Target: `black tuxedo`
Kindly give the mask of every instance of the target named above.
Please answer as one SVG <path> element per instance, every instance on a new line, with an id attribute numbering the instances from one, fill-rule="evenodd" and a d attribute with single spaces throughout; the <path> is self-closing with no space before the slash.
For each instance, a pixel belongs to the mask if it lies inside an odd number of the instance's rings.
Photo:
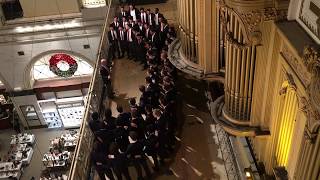
<path id="1" fill-rule="evenodd" d="M 145 36 L 146 41 L 152 40 L 151 39 L 150 27 L 149 29 L 145 29 L 144 38 Z"/>
<path id="2" fill-rule="evenodd" d="M 151 26 L 154 26 L 155 24 L 154 18 L 154 14 L 152 13 L 148 14 L 147 15 L 147 24 Z M 151 20 L 150 18 L 151 15 Z"/>
<path id="3" fill-rule="evenodd" d="M 138 10 L 135 8 L 133 9 L 134 13 L 135 11 L 136 19 L 140 19 L 140 15 Z M 131 14 L 131 10 L 129 10 L 128 14 L 129 12 L 129 16 L 132 16 Z M 135 20 L 134 17 L 132 17 L 133 19 L 134 20 Z"/>
<path id="4" fill-rule="evenodd" d="M 119 29 L 118 33 L 118 37 L 121 53 L 121 57 L 123 57 L 125 53 L 125 52 L 129 51 L 126 49 L 128 49 L 127 36 L 127 32 L 124 30 L 120 31 Z"/>
<path id="5" fill-rule="evenodd" d="M 100 69 L 100 74 L 103 81 L 105 85 L 108 85 L 110 83 L 109 74 L 110 76 L 110 71 L 108 67 L 101 66 Z"/>
<path id="6" fill-rule="evenodd" d="M 110 31 L 108 32 L 109 48 L 109 54 L 108 52 L 109 59 L 114 59 L 115 57 L 115 53 L 117 52 L 119 58 L 120 54 L 118 43 L 118 38 L 117 31 L 115 30 L 112 31 L 114 32 Z"/>
<path id="7" fill-rule="evenodd" d="M 128 52 L 127 52 L 129 60 L 130 59 L 132 59 L 134 55 L 134 48 L 135 50 L 134 46 L 134 42 L 135 38 L 133 33 L 133 29 L 128 29 L 126 34 L 127 36 Z"/>
<path id="8" fill-rule="evenodd" d="M 144 46 L 145 44 L 143 40 L 140 40 L 140 43 L 139 40 L 136 39 L 135 42 L 135 57 L 138 61 L 145 62 L 146 50 Z"/>
<path id="9" fill-rule="evenodd" d="M 116 29 L 118 29 L 121 24 L 119 21 L 114 22 L 116 21 L 114 21 L 110 24 Z"/>
<path id="10" fill-rule="evenodd" d="M 160 17 L 163 18 L 164 16 L 160 13 L 156 13 L 158 14 L 154 14 L 154 17 L 155 25 L 159 27 L 160 25 L 160 23 L 159 20 L 157 25 L 157 19 L 158 21 Z M 158 15 L 159 16 L 157 16 L 157 15 Z M 158 17 L 158 20 L 157 18 Z"/>
<path id="11" fill-rule="evenodd" d="M 126 17 L 127 19 L 128 15 L 128 12 L 126 11 L 122 11 L 124 12 L 119 12 L 118 16 L 121 21 L 122 17 Z"/>
<path id="12" fill-rule="evenodd" d="M 142 142 L 138 141 L 137 142 L 129 144 L 126 152 L 124 153 L 128 156 L 129 156 L 137 172 L 138 178 L 139 179 L 143 179 L 142 169 L 141 166 L 143 167 L 148 178 L 148 180 L 151 176 L 151 173 L 146 162 L 146 159 L 143 151 L 144 145 Z"/>
<path id="13" fill-rule="evenodd" d="M 148 21 L 148 17 L 146 12 L 142 13 L 140 13 L 140 19 L 143 24 L 147 23 Z"/>
<path id="14" fill-rule="evenodd" d="M 159 36 L 160 35 L 156 33 L 153 35 L 151 35 L 151 39 L 150 37 L 153 46 L 157 48 L 159 51 L 161 48 L 161 44 Z"/>

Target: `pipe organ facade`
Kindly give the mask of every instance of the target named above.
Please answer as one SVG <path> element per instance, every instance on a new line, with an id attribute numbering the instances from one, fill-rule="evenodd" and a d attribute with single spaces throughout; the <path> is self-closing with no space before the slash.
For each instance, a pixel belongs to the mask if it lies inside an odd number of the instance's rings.
<path id="1" fill-rule="evenodd" d="M 215 1 L 199 0 L 178 0 L 178 23 L 180 30 L 180 39 L 181 43 L 180 54 L 187 60 L 195 64 L 206 73 L 211 73 L 224 78 L 224 100 L 220 102 L 215 111 L 218 116 L 213 119 L 222 126 L 226 132 L 235 137 L 247 137 L 251 144 L 254 157 L 258 164 L 264 164 L 260 167 L 261 172 L 265 172 L 263 176 L 279 176 L 275 171 L 284 170 L 288 179 L 305 180 L 315 180 L 320 178 L 320 138 L 319 134 L 320 124 L 320 45 L 316 35 L 309 34 L 316 31 L 306 29 L 299 19 L 303 15 L 303 23 L 309 20 L 306 17 L 319 8 L 316 1 L 312 0 L 286 1 L 272 0 L 219 0 Z M 312 7 L 310 11 L 301 8 L 298 4 L 309 4 L 305 1 L 312 3 Z M 296 14 L 293 19 L 288 20 L 288 11 L 292 14 Z"/>

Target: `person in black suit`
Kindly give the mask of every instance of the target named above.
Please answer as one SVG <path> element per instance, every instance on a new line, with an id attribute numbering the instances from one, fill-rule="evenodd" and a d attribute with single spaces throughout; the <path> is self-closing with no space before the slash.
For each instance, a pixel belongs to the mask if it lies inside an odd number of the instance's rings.
<path id="1" fill-rule="evenodd" d="M 167 143 L 167 139 L 166 134 L 167 134 L 166 125 L 166 121 L 164 118 L 160 109 L 154 109 L 153 112 L 154 117 L 156 118 L 154 123 L 155 131 L 155 135 L 158 137 L 159 141 L 158 153 L 160 158 L 160 163 L 163 164 L 163 160 L 166 155 L 166 149 L 165 147 Z"/>
<path id="2" fill-rule="evenodd" d="M 110 145 L 108 157 L 111 163 L 111 165 L 115 174 L 116 174 L 118 180 L 122 180 L 122 175 L 124 176 L 126 180 L 131 180 L 131 178 L 128 169 L 128 160 L 125 154 L 124 155 L 124 151 L 121 147 L 120 149 L 118 145 L 119 144 L 113 143 Z"/>
<path id="3" fill-rule="evenodd" d="M 140 35 L 144 36 L 145 32 L 144 24 L 140 21 L 142 20 L 138 20 L 137 23 L 138 30 Z"/>
<path id="4" fill-rule="evenodd" d="M 161 45 L 163 46 L 165 45 L 165 41 L 167 38 L 167 34 L 169 31 L 169 26 L 166 19 L 164 19 L 161 21 L 160 28 L 160 37 Z"/>
<path id="5" fill-rule="evenodd" d="M 152 44 L 152 46 L 156 47 L 159 51 L 161 48 L 161 44 L 159 36 L 157 33 L 155 28 L 152 28 L 150 32 L 151 36 L 151 39 L 150 37 Z"/>
<path id="6" fill-rule="evenodd" d="M 160 23 L 159 18 L 162 18 L 163 16 L 159 11 L 159 9 L 157 8 L 155 8 L 154 19 L 155 25 L 156 27 L 160 26 Z"/>
<path id="7" fill-rule="evenodd" d="M 113 59 L 116 58 L 115 52 L 116 53 L 118 54 L 118 57 L 120 57 L 120 53 L 118 43 L 118 37 L 117 32 L 113 25 L 111 25 L 110 24 L 108 33 L 109 47 L 109 51 L 108 56 L 109 54 L 109 59 Z"/>
<path id="8" fill-rule="evenodd" d="M 127 39 L 126 37 L 128 48 L 127 50 L 128 58 L 131 59 L 134 57 L 134 39 L 135 39 L 133 31 L 130 25 L 127 24 L 126 27 L 126 31 Z"/>
<path id="9" fill-rule="evenodd" d="M 151 40 L 150 26 L 148 24 L 144 24 L 145 33 L 144 34 L 145 41 L 147 42 Z"/>
<path id="10" fill-rule="evenodd" d="M 94 133 L 101 129 L 101 125 L 102 125 L 100 121 L 99 120 L 99 116 L 98 112 L 93 112 L 91 115 L 91 121 L 89 121 L 89 126 L 92 132 Z"/>
<path id="11" fill-rule="evenodd" d="M 129 133 L 129 141 L 130 143 L 125 153 L 129 158 L 132 162 L 137 172 L 138 178 L 138 180 L 140 180 L 144 179 L 142 174 L 142 170 L 141 166 L 142 166 L 147 176 L 147 180 L 151 178 L 151 173 L 146 161 L 146 158 L 144 154 L 143 149 L 144 147 L 143 142 L 139 141 L 138 140 L 138 135 L 137 133 L 132 131 L 132 132 Z"/>
<path id="12" fill-rule="evenodd" d="M 146 105 L 150 105 L 151 103 L 151 98 L 150 94 L 146 91 L 146 89 L 144 85 L 140 85 L 142 86 L 139 86 L 139 90 L 141 93 L 140 99 L 139 101 L 139 105 L 141 108 L 145 108 Z"/>
<path id="13" fill-rule="evenodd" d="M 118 29 L 121 24 L 119 21 L 118 17 L 116 16 L 114 16 L 113 22 L 111 24 L 114 28 L 115 30 L 119 30 Z"/>
<path id="14" fill-rule="evenodd" d="M 167 126 L 167 134 L 168 142 L 167 142 L 170 149 L 175 142 L 175 136 L 176 124 L 177 124 L 175 116 L 175 109 L 173 103 L 169 103 L 164 97 L 161 97 L 159 98 L 160 106 L 162 109 L 163 113 L 162 115 L 166 122 Z"/>
<path id="15" fill-rule="evenodd" d="M 145 147 L 144 151 L 147 155 L 152 157 L 154 163 L 154 167 L 152 168 L 156 171 L 159 171 L 159 166 L 158 153 L 159 143 L 159 139 L 155 134 L 155 129 L 154 125 L 151 124 L 146 127 L 145 136 L 146 137 L 145 142 Z"/>
<path id="16" fill-rule="evenodd" d="M 124 30 L 122 26 L 119 26 L 118 35 L 119 42 L 120 48 L 119 48 L 121 52 L 120 54 L 121 54 L 120 58 L 123 58 L 126 52 L 128 52 L 127 36 L 127 32 Z"/>
<path id="17" fill-rule="evenodd" d="M 103 81 L 104 85 L 106 89 L 107 94 L 109 98 L 113 98 L 114 97 L 114 93 L 112 91 L 111 76 L 110 78 L 111 72 L 110 67 L 108 66 L 109 64 L 107 60 L 105 59 L 101 59 L 100 64 L 101 65 L 100 70 L 100 74 Z"/>
<path id="18" fill-rule="evenodd" d="M 91 153 L 91 159 L 96 170 L 101 180 L 106 180 L 105 175 L 111 180 L 114 180 L 114 177 L 111 170 L 111 164 L 107 157 L 107 153 L 106 152 L 102 150 L 103 145 L 101 143 L 97 142 L 96 142 L 94 150 Z"/>
<path id="19" fill-rule="evenodd" d="M 127 18 L 128 17 L 128 13 L 124 8 L 124 6 L 121 6 L 120 9 L 120 11 L 118 15 L 119 19 L 122 19 L 123 17 Z"/>
<path id="20" fill-rule="evenodd" d="M 141 63 L 145 63 L 146 61 L 145 56 L 146 54 L 145 43 L 143 40 L 142 36 L 139 32 L 136 36 L 135 47 L 136 51 L 135 49 L 135 56 L 136 60 L 140 62 Z"/>
<path id="21" fill-rule="evenodd" d="M 155 24 L 154 19 L 154 15 L 151 11 L 150 9 L 147 9 L 146 13 L 147 15 L 147 24 L 150 26 L 154 26 Z"/>
<path id="22" fill-rule="evenodd" d="M 112 116 L 112 112 L 110 108 L 107 108 L 105 111 L 105 119 L 104 119 L 102 128 L 108 130 L 114 130 L 116 127 L 116 118 Z"/>
<path id="23" fill-rule="evenodd" d="M 138 10 L 133 6 L 135 5 L 130 4 L 129 7 L 129 17 L 130 15 L 135 23 L 138 19 L 140 19 L 140 15 Z"/>
<path id="24" fill-rule="evenodd" d="M 129 23 L 126 17 L 122 17 L 121 19 L 121 23 L 120 21 L 122 27 L 123 27 L 124 30 L 125 28 L 127 23 L 128 24 Z"/>
<path id="25" fill-rule="evenodd" d="M 143 24 L 146 24 L 147 22 L 147 14 L 144 10 L 144 8 L 140 8 L 140 19 Z"/>
<path id="26" fill-rule="evenodd" d="M 130 125 L 130 121 L 131 117 L 130 113 L 126 112 L 123 111 L 123 107 L 121 106 L 117 106 L 117 110 L 119 114 L 117 118 L 116 123 L 117 128 L 121 127 L 125 129 L 126 130 L 128 129 Z"/>

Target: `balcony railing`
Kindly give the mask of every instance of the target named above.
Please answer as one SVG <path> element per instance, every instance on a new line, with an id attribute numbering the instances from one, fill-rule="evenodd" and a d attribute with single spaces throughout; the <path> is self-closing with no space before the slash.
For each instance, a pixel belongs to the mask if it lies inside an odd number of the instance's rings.
<path id="1" fill-rule="evenodd" d="M 114 13 L 113 11 L 114 9 L 112 5 L 113 0 L 107 0 L 106 2 L 107 6 L 106 17 L 101 38 L 96 62 L 93 75 L 91 81 L 88 94 L 88 99 L 82 125 L 81 124 L 80 131 L 80 137 L 75 150 L 68 178 L 68 180 L 85 180 L 89 178 L 91 168 L 90 159 L 91 151 L 93 147 L 94 137 L 89 127 L 88 123 L 90 119 L 93 112 L 101 112 L 98 114 L 103 114 L 104 108 L 105 97 L 106 89 L 103 85 L 99 72 L 100 63 L 100 59 L 107 58 L 108 52 L 107 29 L 112 17 L 109 13 Z"/>

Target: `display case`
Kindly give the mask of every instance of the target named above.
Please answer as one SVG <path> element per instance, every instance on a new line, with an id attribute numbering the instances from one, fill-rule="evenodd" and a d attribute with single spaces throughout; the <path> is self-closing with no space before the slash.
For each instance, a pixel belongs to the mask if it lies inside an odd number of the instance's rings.
<path id="1" fill-rule="evenodd" d="M 21 106 L 20 107 L 20 108 L 26 120 L 29 121 L 37 120 L 40 121 L 36 111 L 34 105 L 23 105 Z"/>
<path id="2" fill-rule="evenodd" d="M 51 100 L 44 100 L 38 101 L 40 107 L 45 121 L 47 124 L 48 128 L 59 128 L 63 127 L 63 122 L 62 124 L 61 118 L 56 108 L 55 101 L 55 99 Z"/>
<path id="3" fill-rule="evenodd" d="M 58 111 L 62 121 L 65 128 L 77 128 L 81 125 L 84 113 L 85 110 L 84 105 L 83 97 L 76 97 L 74 98 L 70 98 L 60 99 L 56 101 Z"/>
<path id="4" fill-rule="evenodd" d="M 55 110 L 51 110 L 53 111 L 47 111 L 43 112 L 43 116 L 47 124 L 48 128 L 59 128 L 63 127 L 63 126 L 59 113 Z"/>

